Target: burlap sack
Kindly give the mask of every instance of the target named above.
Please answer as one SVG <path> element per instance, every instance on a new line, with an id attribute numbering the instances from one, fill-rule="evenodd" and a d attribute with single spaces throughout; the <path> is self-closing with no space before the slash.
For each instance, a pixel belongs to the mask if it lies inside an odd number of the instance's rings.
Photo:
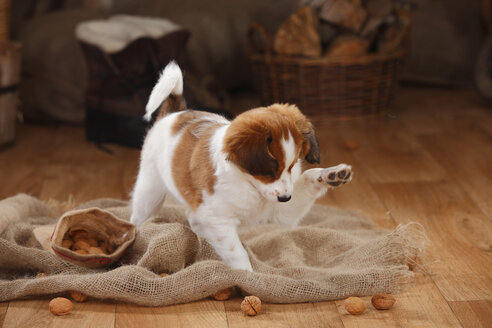
<path id="1" fill-rule="evenodd" d="M 51 239 L 51 246 L 54 252 L 62 258 L 81 266 L 92 268 L 100 267 L 109 265 L 119 260 L 126 250 L 135 239 L 136 229 L 134 225 L 128 222 L 119 219 L 111 213 L 97 208 L 84 209 L 71 211 L 64 214 L 58 221 L 55 227 Z M 66 236 L 73 229 L 80 229 L 97 234 L 99 238 L 103 240 L 107 246 L 111 245 L 116 248 L 108 254 L 80 254 L 61 245 Z"/>
<path id="2" fill-rule="evenodd" d="M 255 272 L 237 271 L 231 269 L 221 262 L 208 243 L 196 237 L 186 222 L 184 208 L 177 206 L 164 206 L 153 219 L 149 220 L 138 230 L 135 240 L 117 264 L 105 269 L 89 269 L 68 262 L 41 248 L 33 233 L 34 228 L 56 223 L 56 217 L 43 202 L 26 195 L 20 195 L 0 201 L 0 302 L 33 295 L 52 294 L 70 290 L 80 291 L 100 299 L 104 298 L 151 306 L 175 304 L 201 299 L 229 286 L 237 286 L 248 293 L 256 295 L 266 302 L 287 303 L 334 300 L 353 295 L 369 295 L 381 292 L 393 292 L 400 289 L 404 283 L 412 280 L 413 272 L 408 270 L 407 261 L 423 249 L 425 235 L 418 224 L 399 225 L 394 231 L 380 230 L 367 220 L 342 210 L 316 205 L 297 228 L 288 228 L 269 225 L 242 227 L 238 233 L 249 255 Z M 85 204 L 81 208 L 100 207 L 123 219 L 128 219 L 130 210 L 127 202 L 112 200 L 96 200 Z M 47 272 L 49 277 L 34 279 L 37 271 Z M 158 277 L 161 272 L 171 273 L 166 277 Z"/>

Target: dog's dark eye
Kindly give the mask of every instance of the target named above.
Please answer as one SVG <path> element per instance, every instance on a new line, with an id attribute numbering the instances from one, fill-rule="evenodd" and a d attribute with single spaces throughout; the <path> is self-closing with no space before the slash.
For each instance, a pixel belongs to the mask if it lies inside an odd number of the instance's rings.
<path id="1" fill-rule="evenodd" d="M 270 144 L 271 143 L 273 139 L 272 140 L 272 135 L 269 135 L 267 138 L 267 143 Z"/>
<path id="2" fill-rule="evenodd" d="M 274 179 L 275 178 L 275 174 L 273 172 L 269 172 L 269 173 L 262 174 L 262 176 Z"/>
<path id="3" fill-rule="evenodd" d="M 264 177 L 264 178 L 275 179 L 277 174 L 278 168 L 278 164 L 277 160 L 271 158 L 266 162 L 265 162 L 263 166 L 259 167 L 256 167 L 255 170 L 249 172 L 253 175 Z"/>
<path id="4" fill-rule="evenodd" d="M 261 175 L 263 175 L 270 178 L 274 179 L 276 176 L 278 169 L 278 161 L 274 159 L 269 163 L 271 163 L 268 171 L 266 171 Z"/>

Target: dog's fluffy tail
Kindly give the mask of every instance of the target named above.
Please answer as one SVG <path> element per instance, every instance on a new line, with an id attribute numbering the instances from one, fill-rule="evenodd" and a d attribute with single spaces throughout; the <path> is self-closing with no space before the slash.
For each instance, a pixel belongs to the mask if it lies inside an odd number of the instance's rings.
<path id="1" fill-rule="evenodd" d="M 183 109 L 184 105 L 184 100 L 182 99 L 183 87 L 183 79 L 181 70 L 175 61 L 171 61 L 163 70 L 157 83 L 154 87 L 150 95 L 146 108 L 146 113 L 144 117 L 148 122 L 151 118 L 153 113 L 164 103 L 163 107 L 164 107 L 159 116 L 165 114 L 165 112 L 174 110 Z"/>

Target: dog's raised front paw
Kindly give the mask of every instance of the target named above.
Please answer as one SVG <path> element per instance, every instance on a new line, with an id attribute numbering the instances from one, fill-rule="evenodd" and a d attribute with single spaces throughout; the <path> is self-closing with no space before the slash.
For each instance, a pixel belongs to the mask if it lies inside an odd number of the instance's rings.
<path id="1" fill-rule="evenodd" d="M 352 170 L 351 172 L 352 166 L 345 164 L 340 164 L 333 167 L 323 169 L 320 175 L 316 181 L 326 183 L 332 187 L 336 187 L 342 184 L 345 184 L 351 181 L 352 177 Z"/>

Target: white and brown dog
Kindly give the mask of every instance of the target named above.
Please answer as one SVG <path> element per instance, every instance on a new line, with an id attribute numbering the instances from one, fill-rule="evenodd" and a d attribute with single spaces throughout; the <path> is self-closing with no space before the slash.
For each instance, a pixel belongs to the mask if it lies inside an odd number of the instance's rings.
<path id="1" fill-rule="evenodd" d="M 192 230 L 199 236 L 206 239 L 225 263 L 232 268 L 252 271 L 250 260 L 238 236 L 237 229 L 238 224 L 271 223 L 296 226 L 318 198 L 324 195 L 328 188 L 349 182 L 351 178 L 351 166 L 343 164 L 329 168 L 315 168 L 300 172 L 303 158 L 310 163 L 319 163 L 320 155 L 318 143 L 312 124 L 294 105 L 276 104 L 247 111 L 230 121 L 219 115 L 195 110 L 185 110 L 182 94 L 183 85 L 181 69 L 172 61 L 164 70 L 152 92 L 146 108 L 146 118 L 150 119 L 153 112 L 161 106 L 161 111 L 154 126 L 149 130 L 142 150 L 140 168 L 132 198 L 132 211 L 131 222 L 138 226 L 151 216 L 162 203 L 169 192 L 189 208 L 188 220 Z"/>

